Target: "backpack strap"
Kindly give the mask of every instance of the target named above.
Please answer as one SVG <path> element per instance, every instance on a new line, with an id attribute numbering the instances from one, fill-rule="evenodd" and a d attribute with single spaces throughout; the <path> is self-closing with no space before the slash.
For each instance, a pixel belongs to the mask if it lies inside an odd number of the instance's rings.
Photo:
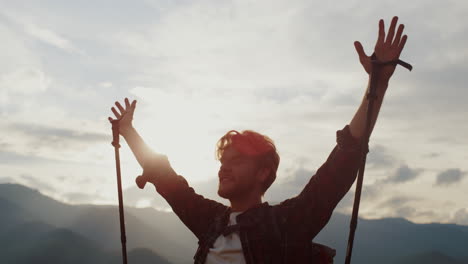
<path id="1" fill-rule="evenodd" d="M 314 257 L 315 262 L 313 263 L 324 264 L 332 264 L 334 260 L 333 259 L 336 255 L 336 250 L 327 246 L 317 243 L 312 242 L 312 249 Z"/>

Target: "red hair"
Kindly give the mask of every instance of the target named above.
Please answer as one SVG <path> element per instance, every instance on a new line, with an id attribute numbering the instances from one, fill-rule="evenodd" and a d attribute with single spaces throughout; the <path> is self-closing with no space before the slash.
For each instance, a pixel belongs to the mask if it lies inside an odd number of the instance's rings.
<path id="1" fill-rule="evenodd" d="M 217 160 L 221 160 L 224 152 L 228 147 L 232 146 L 239 152 L 244 155 L 255 159 L 259 168 L 269 168 L 270 172 L 267 179 L 264 183 L 262 196 L 276 179 L 276 174 L 280 159 L 273 140 L 267 136 L 251 130 L 243 130 L 241 133 L 235 130 L 231 130 L 217 141 L 216 156 Z"/>

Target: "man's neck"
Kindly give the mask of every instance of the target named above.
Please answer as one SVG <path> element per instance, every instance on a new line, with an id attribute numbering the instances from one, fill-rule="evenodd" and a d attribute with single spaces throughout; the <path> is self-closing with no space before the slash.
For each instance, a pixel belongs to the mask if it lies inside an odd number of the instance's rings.
<path id="1" fill-rule="evenodd" d="M 231 207 L 231 211 L 234 212 L 243 212 L 253 207 L 260 205 L 262 202 L 262 201 L 261 197 L 253 197 L 255 198 L 245 199 L 230 199 Z"/>

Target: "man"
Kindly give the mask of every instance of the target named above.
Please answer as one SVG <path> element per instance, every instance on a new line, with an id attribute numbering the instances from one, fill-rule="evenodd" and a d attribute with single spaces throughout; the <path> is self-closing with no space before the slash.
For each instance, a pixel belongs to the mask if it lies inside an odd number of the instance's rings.
<path id="1" fill-rule="evenodd" d="M 119 102 L 115 102 L 119 111 L 112 107 L 113 112 L 119 121 L 120 133 L 125 139 L 143 169 L 143 175 L 137 179 L 141 182 L 150 182 L 154 184 L 158 193 L 164 197 L 181 220 L 194 234 L 199 240 L 199 246 L 194 258 L 196 263 L 246 263 L 250 264 L 269 263 L 317 263 L 318 259 L 312 240 L 327 223 L 335 207 L 347 192 L 355 180 L 361 155 L 360 142 L 365 133 L 366 113 L 367 103 L 366 94 L 350 123 L 337 132 L 337 144 L 325 162 L 307 184 L 300 194 L 277 205 L 272 206 L 262 200 L 263 195 L 275 179 L 279 161 L 279 157 L 273 141 L 266 136 L 249 130 L 240 133 L 234 130 L 229 131 L 217 143 L 217 156 L 220 162 L 218 195 L 230 200 L 230 207 L 196 194 L 183 177 L 174 172 L 169 163 L 166 156 L 153 153 L 143 141 L 131 124 L 136 104 L 125 98 L 125 109 Z M 395 33 L 398 17 L 393 17 L 387 36 L 385 36 L 384 21 L 380 19 L 378 38 L 374 51 L 378 60 L 384 62 L 398 59 L 407 39 L 406 35 L 402 36 L 404 26 L 401 24 Z M 395 69 L 395 65 L 384 65 L 377 74 L 377 98 L 374 104 L 374 113 L 371 120 L 371 131 L 374 126 L 390 79 Z M 364 52 L 361 44 L 357 40 L 354 44 L 360 61 L 366 72 L 370 75 L 372 69 L 370 59 Z"/>

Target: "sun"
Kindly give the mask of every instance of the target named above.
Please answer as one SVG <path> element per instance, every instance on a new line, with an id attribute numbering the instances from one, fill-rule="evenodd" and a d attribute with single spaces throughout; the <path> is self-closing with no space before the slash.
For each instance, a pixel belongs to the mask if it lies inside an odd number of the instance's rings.
<path id="1" fill-rule="evenodd" d="M 205 180 L 213 177 L 217 177 L 217 172 L 219 168 L 219 163 L 215 158 L 215 148 L 217 140 L 222 136 L 219 121 L 214 114 L 214 110 L 206 107 L 202 107 L 203 103 L 173 96 L 164 96 L 165 100 L 160 100 L 156 103 L 153 102 L 144 109 L 144 113 L 135 113 L 134 121 L 137 121 L 134 125 L 150 148 L 154 151 L 168 156 L 171 165 L 178 174 L 183 176 L 189 181 L 194 181 Z"/>

